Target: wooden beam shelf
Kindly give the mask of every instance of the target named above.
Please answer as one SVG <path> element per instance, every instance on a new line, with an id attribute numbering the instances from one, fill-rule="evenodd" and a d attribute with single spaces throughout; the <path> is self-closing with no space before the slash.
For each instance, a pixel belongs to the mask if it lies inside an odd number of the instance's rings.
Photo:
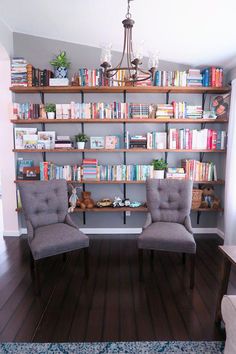
<path id="1" fill-rule="evenodd" d="M 110 153 L 120 153 L 124 152 L 137 153 L 147 153 L 154 152 L 158 153 L 165 152 L 171 152 L 175 153 L 184 152 L 188 153 L 190 152 L 203 153 L 201 152 L 208 153 L 223 153 L 227 150 L 224 149 L 220 150 L 212 150 L 204 149 L 206 150 L 196 149 L 148 149 L 142 148 L 120 149 L 85 149 L 63 148 L 59 148 L 57 149 L 13 149 L 13 152 L 24 153 L 45 153 L 43 152 L 50 153 L 84 153 L 82 152 L 91 153 L 100 153 L 98 152 L 105 153 L 103 152 Z"/>
<path id="2" fill-rule="evenodd" d="M 173 118 L 167 119 L 159 118 L 153 119 L 149 118 L 141 119 L 113 119 L 97 119 L 93 118 L 83 119 L 47 119 L 39 118 L 37 119 L 11 119 L 11 123 L 20 125 L 23 124 L 66 124 L 70 123 L 77 124 L 85 123 L 94 124 L 108 124 L 113 123 L 117 124 L 122 123 L 138 123 L 142 124 L 153 123 L 161 124 L 162 123 L 171 123 L 175 124 L 184 123 L 189 124 L 189 123 L 193 124 L 202 123 L 228 123 L 228 119 L 219 119 L 221 118 L 213 119 L 190 119 L 192 118 L 178 119 Z"/>
<path id="3" fill-rule="evenodd" d="M 68 184 L 91 184 L 146 184 L 146 181 L 105 181 L 101 180 L 103 181 L 67 181 Z M 216 181 L 193 181 L 194 184 L 201 184 L 218 185 L 222 185 L 226 182 L 224 180 L 220 179 Z M 18 183 L 22 183 L 20 182 L 29 183 L 34 182 L 34 180 L 16 180 L 13 182 Z"/>
<path id="4" fill-rule="evenodd" d="M 144 206 L 141 206 L 136 208 L 126 207 L 119 207 L 115 208 L 111 207 L 107 207 L 101 208 L 95 207 L 91 209 L 85 209 L 75 208 L 74 213 L 89 212 L 147 212 L 148 210 L 148 208 Z M 222 212 L 225 210 L 222 208 L 215 209 L 209 208 L 200 208 L 196 209 L 192 209 L 193 213 L 194 211 L 203 212 Z M 22 208 L 16 208 L 16 211 L 19 212 L 23 212 Z"/>
<path id="5" fill-rule="evenodd" d="M 212 94 L 221 93 L 221 94 L 230 92 L 231 90 L 230 86 L 222 87 L 173 87 L 143 86 L 134 87 L 132 86 L 110 87 L 103 86 L 99 87 L 79 86 L 58 86 L 32 87 L 14 86 L 9 89 L 15 93 L 114 93 L 151 93 L 188 93 L 197 94 L 208 93 Z"/>

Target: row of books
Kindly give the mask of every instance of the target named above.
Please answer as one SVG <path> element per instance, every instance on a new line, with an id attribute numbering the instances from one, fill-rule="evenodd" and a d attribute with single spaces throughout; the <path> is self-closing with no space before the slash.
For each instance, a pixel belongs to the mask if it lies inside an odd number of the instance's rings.
<path id="1" fill-rule="evenodd" d="M 58 166 L 53 163 L 49 162 L 40 162 L 40 180 L 63 179 L 70 181 L 144 181 L 148 178 L 153 178 L 153 166 L 149 165 L 97 165 L 91 161 L 91 164 L 82 164 L 82 166 L 76 165 L 71 166 L 69 165 L 62 166 Z"/>
<path id="2" fill-rule="evenodd" d="M 203 82 L 203 86 L 210 87 L 222 87 L 223 85 L 223 69 L 220 67 L 208 67 L 210 68 L 205 68 L 202 72 L 203 79 L 202 77 Z"/>
<path id="3" fill-rule="evenodd" d="M 144 181 L 148 178 L 153 178 L 153 165 L 140 165 L 136 164 L 130 165 L 98 165 L 98 161 L 95 159 L 84 159 L 81 167 L 79 164 L 59 166 L 52 162 L 40 162 L 39 166 L 34 166 L 33 160 L 23 160 L 22 158 L 18 158 L 17 163 L 17 180 L 43 180 L 64 179 L 68 181 L 131 181 Z M 181 167 L 171 167 L 166 170 L 166 178 L 173 179 L 188 179 L 201 182 L 202 181 L 217 181 L 216 165 L 212 162 L 202 162 L 195 160 L 190 160 L 185 159 L 181 160 Z"/>
<path id="4" fill-rule="evenodd" d="M 197 181 L 217 181 L 217 176 L 216 165 L 212 162 L 202 162 L 195 160 L 190 160 L 185 159 L 181 160 L 181 165 L 186 174 L 186 178 L 189 179 Z"/>
<path id="5" fill-rule="evenodd" d="M 181 129 L 170 128 L 168 135 L 168 149 L 187 149 L 218 150 L 224 150 L 226 147 L 226 131 L 220 130 L 207 129 L 195 130 L 197 129 L 190 130 L 189 128 Z"/>
<path id="6" fill-rule="evenodd" d="M 96 69 L 79 68 L 77 72 L 73 75 L 72 80 L 72 85 L 83 86 L 103 86 L 105 85 L 103 72 L 102 68 Z"/>
<path id="7" fill-rule="evenodd" d="M 118 102 L 106 103 L 102 102 L 90 103 L 78 103 L 72 102 L 68 104 L 56 104 L 56 119 L 138 119 L 173 118 L 177 119 L 182 118 L 201 119 L 202 117 L 217 118 L 218 116 L 226 118 L 228 113 L 228 108 L 225 110 L 224 115 L 218 115 L 218 111 L 212 107 L 211 111 L 203 111 L 201 105 L 190 105 L 185 102 L 178 102 L 174 101 L 170 104 L 159 103 L 157 104 L 135 103 L 126 103 Z M 26 102 L 27 103 L 13 103 L 12 110 L 14 119 L 33 119 L 42 118 L 46 119 L 47 115 L 45 109 L 45 105 Z"/>
<path id="8" fill-rule="evenodd" d="M 206 68 L 201 71 L 201 69 L 195 69 L 191 68 L 187 71 L 156 71 L 154 77 L 153 85 L 161 87 L 164 86 L 187 87 L 199 87 L 206 86 L 206 87 L 210 86 L 215 87 L 223 87 L 223 69 L 218 67 L 209 67 L 211 68 Z"/>
<path id="9" fill-rule="evenodd" d="M 26 68 L 27 70 L 27 85 L 28 87 L 37 86 L 35 87 L 42 86 L 49 86 L 50 84 L 50 79 L 54 77 L 54 75 L 52 71 L 47 69 L 44 69 L 42 70 L 38 68 L 36 68 L 32 65 L 31 64 L 27 64 Z"/>

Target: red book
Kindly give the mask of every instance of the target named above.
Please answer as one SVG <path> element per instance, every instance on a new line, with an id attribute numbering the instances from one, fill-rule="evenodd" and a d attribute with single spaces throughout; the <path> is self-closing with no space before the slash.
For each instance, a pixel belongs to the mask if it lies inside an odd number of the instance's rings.
<path id="1" fill-rule="evenodd" d="M 217 131 L 213 130 L 212 130 L 212 145 L 211 149 L 214 150 L 216 149 L 217 145 Z"/>
<path id="2" fill-rule="evenodd" d="M 216 69 L 217 68 L 213 67 L 211 69 L 211 85 L 212 87 L 216 87 Z"/>
<path id="3" fill-rule="evenodd" d="M 211 150 L 212 148 L 212 130 L 210 129 L 208 129 L 207 142 L 207 149 Z"/>

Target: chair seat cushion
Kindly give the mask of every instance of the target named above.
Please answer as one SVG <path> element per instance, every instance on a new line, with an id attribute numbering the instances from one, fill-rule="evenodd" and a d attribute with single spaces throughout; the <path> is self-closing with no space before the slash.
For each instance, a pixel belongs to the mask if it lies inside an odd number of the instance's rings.
<path id="1" fill-rule="evenodd" d="M 34 237 L 30 243 L 30 247 L 35 260 L 47 257 L 53 255 L 59 254 L 86 247 L 90 246 L 89 245 L 89 238 L 81 232 L 76 228 L 68 225 L 64 223 L 57 223 L 39 227 L 35 229 Z"/>
<path id="2" fill-rule="evenodd" d="M 138 247 L 142 249 L 158 250 L 167 251 L 189 253 L 196 253 L 196 244 L 192 234 L 188 232 L 184 225 L 178 223 L 164 222 L 155 222 L 146 228 L 141 234 L 138 239 Z"/>

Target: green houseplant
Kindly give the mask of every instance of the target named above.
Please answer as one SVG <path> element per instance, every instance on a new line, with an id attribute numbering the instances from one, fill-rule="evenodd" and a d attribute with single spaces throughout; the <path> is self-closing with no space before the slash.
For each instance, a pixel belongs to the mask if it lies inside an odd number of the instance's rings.
<path id="1" fill-rule="evenodd" d="M 54 68 L 54 74 L 56 78 L 66 78 L 68 73 L 68 68 L 70 67 L 70 63 L 67 57 L 66 52 L 67 51 L 60 51 L 60 52 L 50 63 Z"/>
<path id="2" fill-rule="evenodd" d="M 75 136 L 75 140 L 77 143 L 77 148 L 80 149 L 84 149 L 85 145 L 85 144 L 89 139 L 87 135 L 83 133 L 80 133 Z"/>
<path id="3" fill-rule="evenodd" d="M 49 103 L 45 105 L 45 110 L 47 114 L 47 118 L 49 119 L 53 119 L 55 118 L 56 106 L 54 103 Z"/>
<path id="4" fill-rule="evenodd" d="M 154 170 L 154 178 L 159 179 L 164 179 L 164 172 L 167 167 L 168 167 L 168 163 L 166 162 L 161 158 L 162 159 L 154 159 L 153 158 L 152 163 Z"/>

